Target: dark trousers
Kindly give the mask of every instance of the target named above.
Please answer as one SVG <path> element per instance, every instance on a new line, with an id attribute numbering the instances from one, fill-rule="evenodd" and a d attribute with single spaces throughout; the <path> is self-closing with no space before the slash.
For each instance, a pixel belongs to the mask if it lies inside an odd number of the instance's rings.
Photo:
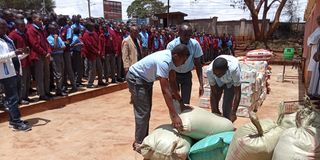
<path id="1" fill-rule="evenodd" d="M 101 60 L 98 56 L 95 60 L 88 60 L 88 68 L 89 72 L 88 79 L 88 85 L 92 85 L 93 84 L 97 74 L 98 74 L 98 82 L 102 82 L 102 72 L 101 68 L 103 68 L 99 65 L 101 65 Z"/>
<path id="2" fill-rule="evenodd" d="M 9 78 L 3 79 L 1 79 L 0 82 L 3 86 L 3 88 L 5 96 L 4 105 L 9 113 L 9 121 L 12 122 L 17 123 L 21 121 L 21 115 L 18 106 L 19 101 L 18 88 L 18 77 L 16 76 L 14 76 Z"/>
<path id="3" fill-rule="evenodd" d="M 106 81 L 107 83 L 108 81 L 109 76 L 112 80 L 115 80 L 115 67 L 116 69 L 115 62 L 115 55 L 113 54 L 106 54 L 105 58 L 104 69 L 104 73 Z"/>
<path id="4" fill-rule="evenodd" d="M 178 87 L 179 91 L 181 91 L 181 96 L 183 100 L 184 104 L 190 104 L 190 100 L 192 87 L 192 74 L 190 70 L 189 72 L 185 73 L 180 73 L 176 72 L 176 80 Z"/>
<path id="5" fill-rule="evenodd" d="M 118 80 L 122 78 L 123 76 L 122 77 L 123 68 L 123 64 L 121 55 L 117 55 L 119 56 L 116 56 L 116 60 L 117 72 L 117 78 Z"/>
<path id="6" fill-rule="evenodd" d="M 228 89 L 226 85 L 224 85 L 221 87 L 220 87 L 217 85 L 215 85 L 216 93 L 216 95 L 210 95 L 217 97 L 218 103 L 219 105 L 219 102 L 222 96 L 222 93 L 224 93 L 223 99 L 223 103 L 222 107 L 223 111 L 223 116 L 226 118 L 230 119 L 230 115 L 231 113 L 232 107 L 234 96 L 234 86 L 232 86 L 229 88 Z M 213 113 L 213 110 L 212 111 Z"/>
<path id="7" fill-rule="evenodd" d="M 64 81 L 62 80 L 66 79 L 64 77 L 65 66 L 63 54 L 52 54 L 53 62 L 52 61 L 53 71 L 54 79 L 56 86 L 56 93 L 60 93 L 62 92 L 62 88 Z"/>
<path id="8" fill-rule="evenodd" d="M 102 77 L 103 73 L 103 65 L 104 65 L 101 57 L 97 57 L 97 61 L 96 65 L 98 66 L 96 66 L 98 78 L 98 83 L 103 83 L 103 75 Z"/>
<path id="9" fill-rule="evenodd" d="M 64 65 L 64 70 L 63 75 L 64 73 L 63 79 L 63 83 L 66 87 L 68 78 L 70 82 L 72 87 L 75 88 L 76 88 L 76 83 L 74 73 L 72 68 L 71 53 L 71 52 L 67 51 L 69 52 L 65 52 L 63 53 Z"/>
<path id="10" fill-rule="evenodd" d="M 31 82 L 31 75 L 30 68 L 28 65 L 27 67 L 23 67 L 22 70 L 21 88 L 21 99 L 27 99 L 29 95 L 29 90 Z"/>
<path id="11" fill-rule="evenodd" d="M 50 74 L 49 61 L 46 57 L 42 56 L 38 56 L 39 59 L 34 62 L 35 68 L 35 78 L 37 85 L 37 91 L 40 96 L 45 96 L 45 95 L 50 93 Z"/>
<path id="12" fill-rule="evenodd" d="M 127 74 L 127 79 L 129 90 L 130 91 L 133 102 L 134 111 L 135 119 L 135 142 L 141 144 L 144 138 L 148 135 L 149 127 L 149 123 L 152 105 L 152 98 L 153 82 L 149 83 L 138 77 L 129 72 Z"/>
<path id="13" fill-rule="evenodd" d="M 83 60 L 81 56 L 80 52 L 76 51 L 74 51 L 73 50 L 71 59 L 72 63 L 72 68 L 73 70 L 76 83 L 82 83 L 83 67 Z"/>

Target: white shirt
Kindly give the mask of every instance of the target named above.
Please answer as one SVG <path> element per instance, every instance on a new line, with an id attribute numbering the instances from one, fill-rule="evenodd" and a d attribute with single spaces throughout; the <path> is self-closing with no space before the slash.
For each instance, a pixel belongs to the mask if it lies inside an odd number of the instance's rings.
<path id="1" fill-rule="evenodd" d="M 0 39 L 0 79 L 10 78 L 11 77 L 16 76 L 16 73 L 13 62 L 12 63 L 12 58 L 16 56 L 15 52 L 13 51 L 10 52 L 7 44 L 4 40 Z"/>
<path id="2" fill-rule="evenodd" d="M 158 77 L 167 78 L 169 77 L 169 71 L 172 70 L 172 69 L 174 65 L 172 61 L 172 55 L 170 50 L 162 50 L 149 55 L 145 57 L 131 66 L 130 65 L 129 72 L 130 72 L 136 76 L 137 76 L 148 82 L 154 82 Z"/>
<path id="3" fill-rule="evenodd" d="M 228 89 L 229 88 L 232 86 L 240 86 L 241 84 L 240 77 L 241 79 L 241 72 L 240 65 L 238 59 L 232 56 L 228 55 L 221 55 L 216 58 L 223 58 L 227 60 L 228 64 L 228 69 L 225 74 L 221 77 L 220 78 L 216 76 L 213 72 L 212 68 L 214 60 L 209 66 L 208 65 L 206 72 L 209 83 L 211 86 L 215 86 L 216 84 L 220 87 L 221 87 L 225 84 L 226 84 Z"/>

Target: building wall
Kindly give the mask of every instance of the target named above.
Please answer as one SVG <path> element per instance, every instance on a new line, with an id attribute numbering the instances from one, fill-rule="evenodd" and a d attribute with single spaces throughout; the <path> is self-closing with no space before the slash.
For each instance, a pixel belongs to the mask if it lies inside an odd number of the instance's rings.
<path id="1" fill-rule="evenodd" d="M 307 14 L 310 16 L 308 17 L 304 17 L 308 19 L 306 19 L 305 29 L 304 36 L 304 48 L 303 55 L 306 59 L 305 75 L 305 82 L 308 82 L 308 78 L 309 74 L 307 70 L 307 67 L 309 63 L 310 57 L 310 52 L 311 48 L 307 46 L 307 40 L 310 35 L 316 28 L 318 26 L 316 20 L 317 16 L 320 16 L 320 1 L 318 0 L 317 0 L 314 5 L 310 7 L 311 6 L 306 7 L 311 11 L 307 11 L 312 14 Z"/>
<path id="2" fill-rule="evenodd" d="M 106 19 L 121 20 L 122 18 L 122 9 L 121 2 L 105 0 L 103 0 L 104 12 L 104 18 Z"/>
<path id="3" fill-rule="evenodd" d="M 228 34 L 230 34 L 234 36 L 237 41 L 244 41 L 253 40 L 254 38 L 254 34 L 253 27 L 251 21 L 246 20 L 242 19 L 244 20 L 236 21 L 218 21 L 217 24 L 217 35 Z M 194 20 L 187 20 L 193 27 L 196 31 L 208 33 L 212 34 L 216 34 L 214 32 L 215 28 L 213 19 L 198 19 Z"/>

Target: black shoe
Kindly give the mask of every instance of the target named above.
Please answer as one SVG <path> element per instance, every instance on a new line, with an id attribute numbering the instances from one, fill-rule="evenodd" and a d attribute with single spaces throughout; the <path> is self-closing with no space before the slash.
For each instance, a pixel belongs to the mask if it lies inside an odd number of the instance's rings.
<path id="1" fill-rule="evenodd" d="M 73 93 L 78 91 L 78 89 L 74 87 L 69 91 L 69 93 Z"/>
<path id="2" fill-rule="evenodd" d="M 34 100 L 29 98 L 24 98 L 26 99 L 22 99 L 29 102 L 30 103 L 36 102 Z"/>
<path id="3" fill-rule="evenodd" d="M 10 121 L 8 126 L 9 128 L 13 128 L 15 123 Z M 21 121 L 21 122 L 27 125 L 30 125 L 28 121 L 22 120 Z"/>
<path id="4" fill-rule="evenodd" d="M 51 97 L 47 96 L 40 96 L 39 99 L 40 100 L 48 101 L 52 99 Z"/>
<path id="5" fill-rule="evenodd" d="M 122 78 L 117 79 L 118 82 L 124 82 L 124 79 Z"/>
<path id="6" fill-rule="evenodd" d="M 32 88 L 30 88 L 29 91 L 31 93 L 37 92 L 38 91 Z"/>
<path id="7" fill-rule="evenodd" d="M 108 84 L 103 82 L 99 82 L 98 85 L 99 86 L 107 86 Z"/>
<path id="8" fill-rule="evenodd" d="M 77 83 L 76 86 L 78 87 L 82 87 L 85 86 L 81 83 Z"/>
<path id="9" fill-rule="evenodd" d="M 88 88 L 96 88 L 96 86 L 92 84 L 88 84 L 87 87 Z"/>
<path id="10" fill-rule="evenodd" d="M 27 124 L 23 121 L 16 123 L 15 122 L 11 122 L 12 128 L 14 131 L 28 131 L 32 130 L 32 127 L 28 124 Z"/>
<path id="11" fill-rule="evenodd" d="M 116 83 L 116 80 L 114 79 L 112 79 L 111 83 Z"/>
<path id="12" fill-rule="evenodd" d="M 46 96 L 51 97 L 51 98 L 55 96 L 54 95 L 50 93 L 47 93 Z"/>
<path id="13" fill-rule="evenodd" d="M 28 105 L 29 103 L 30 102 L 22 99 L 19 103 L 21 105 Z"/>
<path id="14" fill-rule="evenodd" d="M 54 95 L 58 96 L 68 96 L 68 94 L 64 92 L 59 92 Z"/>

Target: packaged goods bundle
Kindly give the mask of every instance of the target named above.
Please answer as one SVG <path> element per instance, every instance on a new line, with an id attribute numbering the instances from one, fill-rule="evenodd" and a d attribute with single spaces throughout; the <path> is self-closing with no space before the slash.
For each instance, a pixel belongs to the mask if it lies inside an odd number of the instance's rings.
<path id="1" fill-rule="evenodd" d="M 217 134 L 223 132 L 229 131 L 233 131 L 234 129 L 233 125 L 231 121 L 223 117 L 217 115 L 198 107 L 195 107 L 190 110 L 186 110 L 181 113 L 180 116 L 181 119 L 183 124 L 183 128 L 184 130 L 180 133 L 182 134 L 197 140 L 207 137 L 207 136 Z"/>
<path id="2" fill-rule="evenodd" d="M 296 126 L 286 129 L 280 137 L 273 154 L 272 160 L 284 160 L 288 159 L 311 160 L 319 160 L 320 158 L 320 111 L 312 108 L 305 108 L 299 110 L 296 114 Z"/>
<path id="3" fill-rule="evenodd" d="M 258 50 L 253 50 L 248 52 L 246 55 L 246 59 L 252 61 L 265 61 L 270 60 L 273 54 L 272 52 L 264 49 L 256 49 Z"/>
<path id="4" fill-rule="evenodd" d="M 169 124 L 165 124 L 167 125 L 162 125 L 160 126 L 144 139 L 141 148 L 141 154 L 145 159 L 152 160 L 186 160 L 190 149 L 192 141 L 189 137 L 181 135 Z"/>
<path id="5" fill-rule="evenodd" d="M 276 123 L 268 119 L 259 121 L 255 116 L 250 117 L 252 123 L 243 126 L 236 130 L 235 134 L 229 147 L 227 155 L 225 160 L 271 160 L 273 153 L 275 147 L 277 143 L 279 138 L 283 131 L 282 127 L 278 127 Z"/>
<path id="6" fill-rule="evenodd" d="M 211 159 L 218 160 L 225 160 L 226 155 L 230 144 L 233 137 L 234 133 L 233 131 L 229 132 L 224 132 L 206 137 L 203 139 L 194 144 L 191 148 L 189 154 L 189 159 L 192 160 L 213 160 Z"/>

